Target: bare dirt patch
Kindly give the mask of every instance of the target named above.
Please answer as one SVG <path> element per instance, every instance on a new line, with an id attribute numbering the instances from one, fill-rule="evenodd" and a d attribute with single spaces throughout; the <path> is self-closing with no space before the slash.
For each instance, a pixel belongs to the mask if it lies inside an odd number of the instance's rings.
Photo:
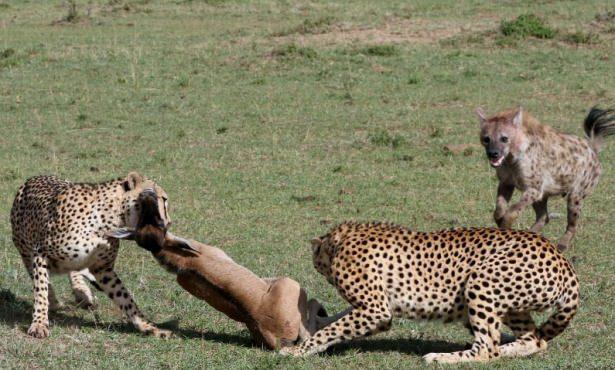
<path id="1" fill-rule="evenodd" d="M 315 34 L 296 34 L 274 38 L 282 42 L 292 41 L 302 46 L 309 45 L 322 46 L 355 43 L 379 44 L 398 43 L 412 43 L 423 44 L 436 43 L 441 40 L 456 36 L 492 29 L 497 25 L 497 19 L 486 18 L 478 22 L 470 24 L 446 20 L 439 21 L 424 19 L 406 19 L 395 18 L 387 20 L 384 24 L 376 27 L 336 24 L 331 26 L 327 32 Z"/>

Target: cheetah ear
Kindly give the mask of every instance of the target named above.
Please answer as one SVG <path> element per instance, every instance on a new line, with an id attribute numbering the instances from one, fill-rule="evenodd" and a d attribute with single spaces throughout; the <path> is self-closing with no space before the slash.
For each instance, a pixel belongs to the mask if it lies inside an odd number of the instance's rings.
<path id="1" fill-rule="evenodd" d="M 322 245 L 322 240 L 319 238 L 315 238 L 311 240 L 312 250 L 314 251 L 319 247 Z"/>
<path id="2" fill-rule="evenodd" d="M 520 106 L 519 106 L 512 120 L 513 124 L 518 127 L 520 127 L 523 121 L 523 108 Z"/>
<path id="3" fill-rule="evenodd" d="M 120 239 L 134 240 L 136 234 L 135 230 L 126 228 L 116 228 L 118 229 L 111 230 L 105 233 L 105 237 L 111 238 Z"/>
<path id="4" fill-rule="evenodd" d="M 124 180 L 123 185 L 124 190 L 127 191 L 133 190 L 140 184 L 144 181 L 144 180 L 143 176 L 136 172 L 130 172 L 126 177 Z"/>

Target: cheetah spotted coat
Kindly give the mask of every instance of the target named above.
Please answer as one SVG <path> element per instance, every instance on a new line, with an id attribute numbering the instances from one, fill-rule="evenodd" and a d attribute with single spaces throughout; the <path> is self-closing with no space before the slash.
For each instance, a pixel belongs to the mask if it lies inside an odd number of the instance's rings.
<path id="1" fill-rule="evenodd" d="M 373 334 L 388 329 L 394 317 L 417 319 L 461 320 L 470 328 L 476 338 L 471 349 L 452 353 L 432 353 L 425 356 L 427 361 L 442 362 L 485 361 L 502 356 L 522 356 L 546 349 L 546 342 L 562 332 L 574 315 L 579 305 L 578 280 L 572 267 L 555 246 L 546 239 L 532 232 L 487 228 L 459 229 L 436 232 L 416 232 L 396 225 L 378 224 L 344 223 L 320 238 L 313 240 L 313 259 L 315 268 L 335 286 L 342 297 L 352 305 L 351 309 L 330 325 L 317 332 L 301 345 L 285 350 L 289 354 L 302 355 L 320 352 L 335 343 Z M 538 329 L 529 313 L 554 307 L 556 312 Z M 500 331 L 502 323 L 511 328 L 516 337 L 515 342 L 500 345 Z"/>
<path id="2" fill-rule="evenodd" d="M 59 305 L 48 279 L 49 273 L 69 273 L 73 290 L 79 304 L 84 307 L 91 307 L 94 303 L 94 298 L 83 277 L 90 276 L 104 292 L 108 295 L 139 330 L 158 336 L 168 336 L 168 332 L 160 330 L 143 318 L 131 296 L 113 269 L 119 246 L 119 240 L 105 237 L 105 232 L 115 228 L 134 224 L 138 216 L 135 201 L 141 191 L 152 188 L 163 199 L 164 211 L 160 213 L 168 216 L 166 209 L 166 193 L 153 182 L 135 173 L 131 173 L 126 178 L 96 184 L 74 183 L 51 176 L 40 176 L 29 179 L 19 189 L 11 209 L 11 219 L 13 240 L 34 283 L 34 306 L 33 321 L 28 331 L 29 335 L 40 338 L 47 337 L 49 332 L 48 309 Z"/>

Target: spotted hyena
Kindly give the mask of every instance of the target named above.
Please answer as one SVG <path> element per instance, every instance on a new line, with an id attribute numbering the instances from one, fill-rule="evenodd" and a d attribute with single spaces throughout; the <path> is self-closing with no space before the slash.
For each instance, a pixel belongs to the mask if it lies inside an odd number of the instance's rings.
<path id="1" fill-rule="evenodd" d="M 543 124 L 520 108 L 504 111 L 488 117 L 481 108 L 477 108 L 480 124 L 480 138 L 491 166 L 495 168 L 499 181 L 494 219 L 499 227 L 510 228 L 523 209 L 532 204 L 536 214 L 536 221 L 530 230 L 538 232 L 549 222 L 547 203 L 549 196 L 558 195 L 567 196 L 568 223 L 566 231 L 559 241 L 558 247 L 561 251 L 568 247 L 576 231 L 577 223 L 584 198 L 591 194 L 601 174 L 601 168 L 598 156 L 604 138 L 615 133 L 615 109 L 604 110 L 593 107 L 587 116 L 584 123 L 585 138 L 561 133 L 550 127 Z M 507 207 L 515 188 L 522 192 L 521 199 L 516 203 Z"/>

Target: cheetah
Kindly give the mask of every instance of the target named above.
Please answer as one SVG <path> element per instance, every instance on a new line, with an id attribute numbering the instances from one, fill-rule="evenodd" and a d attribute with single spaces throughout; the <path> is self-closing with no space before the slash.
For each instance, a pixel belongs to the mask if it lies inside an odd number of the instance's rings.
<path id="1" fill-rule="evenodd" d="M 423 357 L 428 362 L 452 363 L 474 361 L 486 361 L 502 357 L 526 356 L 546 349 L 547 342 L 562 332 L 576 313 L 579 305 L 579 285 L 574 269 L 553 244 L 543 237 L 533 232 L 490 228 L 466 228 L 432 232 L 418 232 L 390 224 L 345 222 L 323 236 L 312 241 L 313 264 L 351 305 L 350 309 L 336 321 L 316 332 L 311 338 L 299 345 L 281 350 L 283 354 L 306 355 L 320 352 L 336 343 L 388 330 L 394 317 L 430 320 L 463 321 L 476 337 L 470 349 L 449 353 L 430 353 Z M 556 310 L 541 327 L 537 328 L 530 314 L 534 311 L 541 311 L 552 307 Z M 500 345 L 500 329 L 502 324 L 511 328 L 516 339 L 511 343 Z"/>
<path id="2" fill-rule="evenodd" d="M 33 281 L 34 289 L 33 321 L 27 333 L 34 338 L 44 338 L 49 336 L 48 311 L 59 305 L 48 277 L 49 273 L 68 273 L 75 297 L 82 307 L 91 307 L 94 303 L 94 297 L 86 283 L 86 277 L 93 279 L 93 283 L 109 296 L 139 331 L 159 337 L 168 337 L 170 332 L 158 328 L 143 318 L 142 314 L 114 270 L 114 265 L 119 247 L 119 240 L 105 236 L 107 231 L 124 226 L 136 226 L 138 215 L 136 200 L 142 191 L 153 189 L 160 198 L 162 221 L 165 225 L 170 223 L 167 207 L 167 196 L 163 189 L 150 180 L 133 171 L 124 178 L 95 184 L 69 182 L 53 176 L 39 176 L 28 179 L 19 189 L 14 201 L 11 212 L 12 238 Z"/>
<path id="3" fill-rule="evenodd" d="M 558 249 L 563 250 L 569 247 L 576 232 L 579 218 L 584 199 L 592 193 L 601 175 L 601 169 L 598 154 L 607 136 L 615 135 L 615 110 L 611 109 L 604 110 L 595 107 L 591 109 L 584 121 L 584 130 L 588 139 L 560 133 L 550 127 L 542 124 L 519 106 L 519 109 L 500 112 L 489 118 L 480 107 L 476 110 L 480 123 L 480 140 L 485 149 L 490 164 L 496 171 L 499 180 L 494 218 L 499 227 L 510 228 L 525 208 L 530 205 L 534 208 L 536 220 L 531 230 L 538 233 L 549 221 L 547 202 L 549 197 L 559 195 L 567 197 L 567 225 L 565 233 L 558 242 Z M 516 188 L 522 192 L 521 199 L 509 207 L 508 205 Z"/>

